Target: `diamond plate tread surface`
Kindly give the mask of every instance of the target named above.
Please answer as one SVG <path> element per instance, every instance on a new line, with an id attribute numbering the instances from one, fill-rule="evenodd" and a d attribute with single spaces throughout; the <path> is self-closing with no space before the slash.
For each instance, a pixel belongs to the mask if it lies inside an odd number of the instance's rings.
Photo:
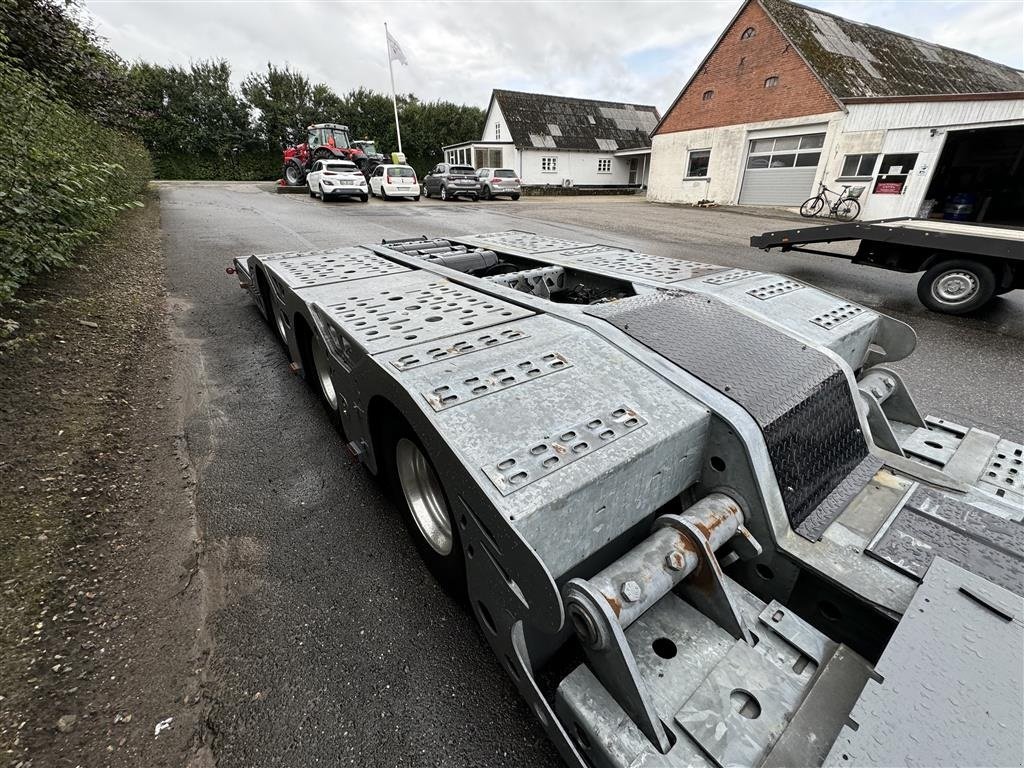
<path id="1" fill-rule="evenodd" d="M 343 298 L 322 303 L 321 310 L 355 340 L 372 354 L 443 338 L 470 330 L 504 323 L 532 315 L 532 311 L 462 287 L 441 279 L 423 281 L 418 279 L 413 283 L 389 282 L 389 288 L 375 291 L 373 295 L 354 290 Z"/>
<path id="2" fill-rule="evenodd" d="M 435 411 L 441 411 L 520 384 L 571 368 L 572 364 L 561 354 L 554 352 L 550 352 L 501 367 L 480 371 L 468 376 L 462 375 L 455 379 L 450 378 L 451 374 L 442 382 L 422 394 Z"/>
<path id="3" fill-rule="evenodd" d="M 575 266 L 582 268 L 596 268 L 628 278 L 635 278 L 661 282 L 677 282 L 717 272 L 724 272 L 727 268 L 716 265 L 642 253 L 619 249 L 606 248 L 600 251 L 592 251 L 588 248 L 586 253 L 579 253 L 582 249 L 562 251 L 555 258 L 568 259 Z"/>
<path id="4" fill-rule="evenodd" d="M 850 503 L 871 480 L 879 469 L 883 466 L 883 461 L 869 454 L 857 467 L 838 484 L 835 488 L 795 529 L 798 534 L 812 541 L 818 541 L 832 522 L 838 518 Z"/>
<path id="5" fill-rule="evenodd" d="M 915 491 L 889 524 L 887 529 L 870 544 L 868 552 L 899 570 L 922 579 L 935 558 L 941 557 L 1010 591 L 1024 595 L 1024 525 L 1006 520 L 977 507 L 926 487 L 921 487 Z"/>
<path id="6" fill-rule="evenodd" d="M 403 371 L 450 359 L 481 350 L 528 338 L 529 334 L 516 327 L 509 327 L 498 330 L 487 331 L 479 334 L 469 334 L 451 338 L 444 344 L 419 352 L 410 352 L 402 355 L 395 360 L 391 361 L 391 365 L 397 369 Z"/>
<path id="7" fill-rule="evenodd" d="M 647 421 L 629 406 L 621 406 L 613 411 L 596 415 L 582 423 L 559 431 L 557 439 L 545 439 L 507 456 L 490 466 L 483 467 L 484 472 L 503 495 L 507 495 L 585 456 L 646 425 Z"/>
<path id="8" fill-rule="evenodd" d="M 869 680 L 849 715 L 850 723 L 842 729 L 823 765 L 828 766 L 879 768 L 897 766 L 1018 766 L 1022 763 L 1021 724 L 1024 720 L 1024 622 L 1023 600 L 938 557 L 932 564 L 874 669 L 882 680 Z"/>
<path id="9" fill-rule="evenodd" d="M 367 250 L 360 248 L 328 251 L 318 253 L 302 254 L 275 260 L 267 264 L 267 268 L 293 289 L 298 289 L 333 283 L 387 275 L 410 271 L 407 267 L 383 258 Z"/>
<path id="10" fill-rule="evenodd" d="M 651 349 L 711 385 L 746 409 L 761 427 L 791 525 L 795 529 L 837 488 L 868 454 L 852 396 L 843 372 L 826 356 L 768 326 L 734 310 L 713 296 L 679 291 L 669 291 L 589 307 L 586 312 L 606 320 Z"/>

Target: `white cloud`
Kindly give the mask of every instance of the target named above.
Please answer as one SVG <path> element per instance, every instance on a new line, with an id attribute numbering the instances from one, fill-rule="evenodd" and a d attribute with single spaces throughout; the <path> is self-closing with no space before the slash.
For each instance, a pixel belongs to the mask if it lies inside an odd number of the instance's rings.
<path id="1" fill-rule="evenodd" d="M 440 99 L 485 106 L 492 88 L 507 88 L 653 104 L 664 111 L 740 5 L 737 1 L 719 0 L 688 2 L 456 2 L 336 3 L 311 0 L 230 2 L 214 0 L 205 2 L 91 0 L 88 4 L 98 31 L 123 58 L 181 65 L 203 58 L 226 58 L 237 80 L 271 62 L 285 63 L 341 93 L 362 86 L 386 92 L 388 86 L 383 24 L 385 20 L 409 59 L 409 67 L 395 66 L 397 88 L 425 99 Z M 1024 35 L 1024 12 L 1019 0 L 980 2 L 891 2 L 810 0 L 809 4 L 835 13 L 955 47 L 1016 66 L 1022 66 L 1021 40 Z"/>

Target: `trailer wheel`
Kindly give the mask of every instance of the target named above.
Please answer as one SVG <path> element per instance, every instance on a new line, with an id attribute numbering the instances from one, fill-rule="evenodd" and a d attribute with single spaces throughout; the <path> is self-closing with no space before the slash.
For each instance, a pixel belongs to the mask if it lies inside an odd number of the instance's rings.
<path id="1" fill-rule="evenodd" d="M 984 264 L 966 259 L 954 259 L 937 263 L 925 272 L 918 284 L 918 297 L 925 306 L 933 311 L 955 315 L 966 314 L 987 304 L 995 296 L 996 286 L 996 279 L 991 269 Z"/>
<path id="2" fill-rule="evenodd" d="M 419 553 L 430 571 L 446 591 L 456 597 L 463 597 L 466 592 L 465 564 L 460 536 L 451 508 L 435 468 L 419 439 L 405 423 L 395 419 L 389 425 L 387 480 L 396 501 L 402 509 L 404 520 Z"/>

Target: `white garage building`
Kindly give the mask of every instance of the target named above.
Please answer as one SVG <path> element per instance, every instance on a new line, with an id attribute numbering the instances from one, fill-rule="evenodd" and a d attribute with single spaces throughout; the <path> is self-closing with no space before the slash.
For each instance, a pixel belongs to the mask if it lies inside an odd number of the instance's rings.
<path id="1" fill-rule="evenodd" d="M 782 0 L 747 0 L 654 131 L 648 199 L 669 202 L 715 201 L 721 204 L 797 206 L 823 182 L 836 191 L 845 185 L 862 187 L 862 219 L 923 215 L 940 216 L 945 212 L 967 220 L 1024 224 L 1024 72 L 982 58 Z"/>
<path id="2" fill-rule="evenodd" d="M 533 187 L 618 188 L 642 188 L 646 183 L 650 152 L 650 134 L 659 121 L 658 110 L 653 106 L 572 98 L 503 90 L 493 90 L 481 138 L 443 147 L 445 162 L 467 164 L 476 167 L 505 167 L 517 170 L 524 185 Z"/>

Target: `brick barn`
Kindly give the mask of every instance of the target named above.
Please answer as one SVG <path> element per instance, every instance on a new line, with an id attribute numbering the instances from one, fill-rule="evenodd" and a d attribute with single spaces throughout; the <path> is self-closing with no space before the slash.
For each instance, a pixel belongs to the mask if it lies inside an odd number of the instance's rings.
<path id="1" fill-rule="evenodd" d="M 660 202 L 696 202 L 707 199 L 722 204 L 796 207 L 823 182 L 837 191 L 844 185 L 861 187 L 862 219 L 917 215 L 1003 223 L 1024 223 L 1024 72 L 970 54 L 782 0 L 746 0 L 654 130 L 648 198 Z"/>

